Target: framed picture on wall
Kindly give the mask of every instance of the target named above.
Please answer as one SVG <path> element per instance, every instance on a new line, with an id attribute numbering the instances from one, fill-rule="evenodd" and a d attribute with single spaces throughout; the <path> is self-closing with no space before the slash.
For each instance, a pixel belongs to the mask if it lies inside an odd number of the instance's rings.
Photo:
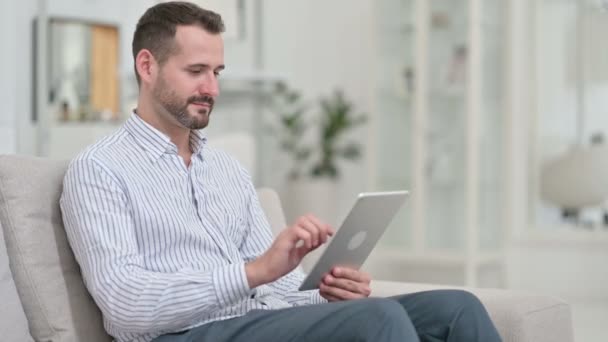
<path id="1" fill-rule="evenodd" d="M 47 51 L 44 57 L 46 67 L 44 71 L 39 70 L 39 66 L 34 59 L 33 84 L 37 84 L 41 72 L 45 72 L 46 86 L 47 93 L 44 97 L 44 106 L 48 111 L 52 122 L 95 121 L 110 121 L 119 119 L 120 111 L 120 86 L 118 78 L 120 34 L 118 24 L 97 22 L 65 17 L 50 17 L 47 22 L 43 38 L 46 39 Z M 42 114 L 37 111 L 38 91 L 37 87 L 32 87 L 32 102 L 33 114 L 32 121 L 37 121 Z M 33 20 L 33 56 L 37 55 L 39 21 Z"/>

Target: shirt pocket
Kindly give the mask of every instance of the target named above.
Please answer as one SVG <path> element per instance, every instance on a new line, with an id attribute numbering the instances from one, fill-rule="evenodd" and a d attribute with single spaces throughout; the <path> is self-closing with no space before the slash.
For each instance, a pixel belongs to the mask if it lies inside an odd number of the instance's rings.
<path id="1" fill-rule="evenodd" d="M 231 213 L 225 213 L 224 220 L 225 232 L 228 237 L 234 244 L 239 249 L 244 240 L 246 231 L 243 219 Z"/>

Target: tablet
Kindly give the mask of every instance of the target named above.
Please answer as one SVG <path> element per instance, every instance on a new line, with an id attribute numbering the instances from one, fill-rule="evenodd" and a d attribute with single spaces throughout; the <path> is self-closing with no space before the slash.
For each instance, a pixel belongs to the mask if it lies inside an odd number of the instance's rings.
<path id="1" fill-rule="evenodd" d="M 299 289 L 301 291 L 317 289 L 324 274 L 328 273 L 333 266 L 344 266 L 356 269 L 360 268 L 408 196 L 408 191 L 393 191 L 391 192 L 379 192 L 361 193 L 349 213 L 336 233 L 331 239 L 329 244 L 301 285 Z"/>

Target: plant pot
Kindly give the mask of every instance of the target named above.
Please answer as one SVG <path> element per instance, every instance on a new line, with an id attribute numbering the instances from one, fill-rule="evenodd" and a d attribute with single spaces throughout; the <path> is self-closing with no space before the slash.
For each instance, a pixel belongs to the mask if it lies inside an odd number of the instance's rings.
<path id="1" fill-rule="evenodd" d="M 292 224 L 300 216 L 308 214 L 313 214 L 324 222 L 330 224 L 336 229 L 338 201 L 338 182 L 325 178 L 317 179 L 305 179 L 288 182 L 285 187 L 283 196 L 287 220 L 288 224 Z M 306 272 L 310 271 L 327 246 L 323 245 L 306 256 L 301 265 Z"/>
<path id="2" fill-rule="evenodd" d="M 284 197 L 285 203 L 286 215 L 288 223 L 292 223 L 300 216 L 308 214 L 312 214 L 327 223 L 335 225 L 337 218 L 337 205 L 338 193 L 337 195 L 338 186 L 337 182 L 324 178 L 318 179 L 304 179 L 291 181 L 286 184 Z"/>

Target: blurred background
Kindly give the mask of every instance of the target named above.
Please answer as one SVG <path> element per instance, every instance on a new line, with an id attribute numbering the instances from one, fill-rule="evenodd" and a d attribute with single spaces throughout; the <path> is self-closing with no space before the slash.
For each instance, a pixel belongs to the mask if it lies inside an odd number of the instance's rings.
<path id="1" fill-rule="evenodd" d="M 226 70 L 220 78 L 222 91 L 206 132 L 210 142 L 231 150 L 252 173 L 257 187 L 271 187 L 279 191 L 289 219 L 310 211 L 338 226 L 359 192 L 408 189 L 412 194 L 364 266 L 377 279 L 503 288 L 560 296 L 572 304 L 577 341 L 607 341 L 608 337 L 608 138 L 608 7 L 600 0 L 197 0 L 200 6 L 220 12 L 226 23 Z M 136 107 L 137 91 L 130 45 L 136 21 L 155 0 L 4 0 L 0 2 L 0 102 L 0 152 L 70 159 L 81 149 L 118 128 Z"/>

